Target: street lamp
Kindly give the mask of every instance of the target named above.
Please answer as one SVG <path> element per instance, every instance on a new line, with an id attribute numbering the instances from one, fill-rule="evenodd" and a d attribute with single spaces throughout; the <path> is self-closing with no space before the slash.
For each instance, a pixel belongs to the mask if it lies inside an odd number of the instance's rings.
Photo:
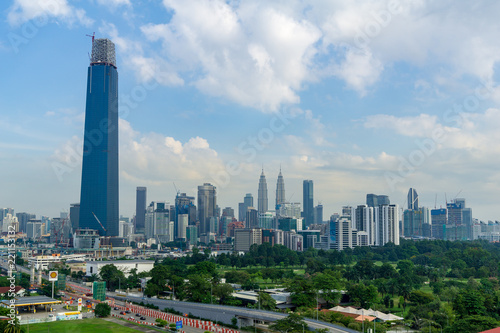
<path id="1" fill-rule="evenodd" d="M 449 325 L 449 317 L 445 312 L 443 313 L 447 318 L 447 328 Z"/>
<path id="2" fill-rule="evenodd" d="M 319 314 L 319 310 L 318 295 L 319 291 L 318 289 L 316 296 L 316 305 L 317 313 L 316 320 L 318 320 Z"/>

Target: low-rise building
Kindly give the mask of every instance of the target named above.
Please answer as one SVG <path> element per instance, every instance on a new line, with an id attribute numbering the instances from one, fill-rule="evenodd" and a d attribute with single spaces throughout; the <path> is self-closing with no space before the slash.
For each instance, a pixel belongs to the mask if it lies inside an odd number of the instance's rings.
<path id="1" fill-rule="evenodd" d="M 132 269 L 136 269 L 137 273 L 146 272 L 150 271 L 154 266 L 154 261 L 146 260 L 116 260 L 114 261 L 99 261 L 87 262 L 86 267 L 86 276 L 91 276 L 95 274 L 99 275 L 101 269 L 106 265 L 114 265 L 116 268 L 124 273 L 125 277 L 128 277 Z"/>

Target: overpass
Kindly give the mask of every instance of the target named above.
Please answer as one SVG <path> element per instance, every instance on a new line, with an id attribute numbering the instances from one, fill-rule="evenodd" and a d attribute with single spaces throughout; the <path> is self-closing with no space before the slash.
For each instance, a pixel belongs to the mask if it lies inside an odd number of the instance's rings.
<path id="1" fill-rule="evenodd" d="M 167 308 L 172 308 L 184 314 L 191 314 L 195 316 L 225 323 L 230 324 L 233 317 L 238 318 L 238 327 L 247 326 L 266 326 L 280 319 L 285 318 L 287 314 L 269 311 L 260 310 L 229 306 L 168 300 L 151 298 L 113 296 L 114 293 L 107 293 L 107 296 L 122 301 L 142 302 L 158 306 L 160 310 Z M 303 318 L 310 330 L 325 329 L 332 333 L 360 333 L 347 328 L 332 324 L 307 318 Z"/>
<path id="2" fill-rule="evenodd" d="M 111 297 L 117 300 L 125 301 L 126 300 L 138 303 L 142 302 L 158 306 L 160 310 L 167 308 L 172 308 L 182 313 L 188 314 L 190 313 L 195 316 L 225 323 L 230 324 L 233 317 L 238 318 L 238 327 L 247 326 L 266 326 L 274 322 L 287 316 L 288 315 L 282 313 L 269 311 L 230 306 L 224 306 L 220 305 L 177 301 L 160 299 L 125 296 L 116 296 L 116 294 L 111 292 L 106 292 L 106 297 Z M 310 330 L 325 329 L 332 333 L 359 333 L 357 331 L 336 325 L 321 321 L 317 321 L 309 318 L 303 318 Z M 17 270 L 30 274 L 30 270 L 16 264 Z M 5 269 L 9 262 L 0 262 L 0 267 Z M 80 285 L 72 280 L 70 284 Z M 82 288 L 91 289 L 91 288 L 81 285 Z"/>

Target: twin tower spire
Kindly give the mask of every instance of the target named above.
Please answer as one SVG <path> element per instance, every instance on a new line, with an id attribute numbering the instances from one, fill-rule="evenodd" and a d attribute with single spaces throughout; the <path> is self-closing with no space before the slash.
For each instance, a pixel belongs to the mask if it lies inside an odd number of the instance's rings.
<path id="1" fill-rule="evenodd" d="M 267 183 L 263 168 L 262 167 L 262 172 L 260 176 L 259 182 L 258 193 L 258 213 L 264 213 L 268 211 L 268 196 Z M 284 179 L 281 170 L 281 165 L 280 170 L 277 181 L 276 192 L 276 208 L 277 208 L 286 201 L 285 196 L 285 190 Z"/>

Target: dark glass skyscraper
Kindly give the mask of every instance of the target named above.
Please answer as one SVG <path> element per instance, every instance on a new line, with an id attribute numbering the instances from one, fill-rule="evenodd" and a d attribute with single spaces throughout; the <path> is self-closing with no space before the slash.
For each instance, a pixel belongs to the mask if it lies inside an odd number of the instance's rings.
<path id="1" fill-rule="evenodd" d="M 136 190 L 136 205 L 135 228 L 135 232 L 138 233 L 144 233 L 145 229 L 146 203 L 147 205 L 147 188 L 145 187 L 137 187 Z"/>
<path id="2" fill-rule="evenodd" d="M 417 192 L 414 188 L 410 188 L 408 193 L 407 200 L 408 205 L 408 209 L 414 210 L 418 210 L 419 205 L 418 202 L 418 196 Z"/>
<path id="3" fill-rule="evenodd" d="M 313 196 L 313 181 L 311 180 L 304 180 L 303 183 L 303 211 L 304 225 L 307 227 L 312 224 L 314 223 L 314 210 L 313 201 L 314 203 Z"/>
<path id="4" fill-rule="evenodd" d="M 201 186 L 198 186 L 198 216 L 200 224 L 199 235 L 202 235 L 210 232 L 210 218 L 214 217 L 218 217 L 217 211 L 216 194 L 216 187 L 209 183 L 205 183 Z"/>
<path id="5" fill-rule="evenodd" d="M 98 230 L 101 235 L 112 236 L 119 236 L 118 161 L 118 76 L 115 55 L 115 45 L 108 39 L 94 39 L 92 45 L 92 52 L 91 61 L 88 72 L 85 119 L 80 210 L 80 217 L 79 222 L 80 228 L 86 228 Z"/>

